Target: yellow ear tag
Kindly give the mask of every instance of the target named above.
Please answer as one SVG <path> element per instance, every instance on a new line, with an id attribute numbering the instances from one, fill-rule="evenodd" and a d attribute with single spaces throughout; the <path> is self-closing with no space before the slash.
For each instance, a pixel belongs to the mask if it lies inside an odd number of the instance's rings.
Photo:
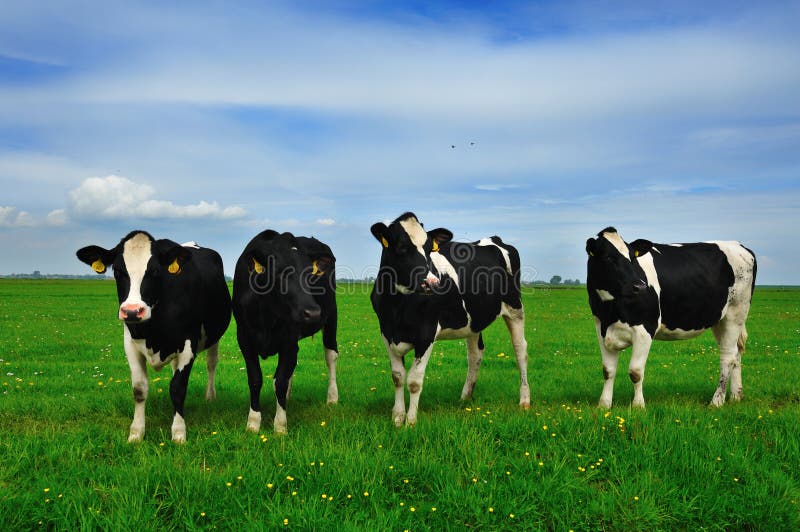
<path id="1" fill-rule="evenodd" d="M 641 254 L 640 253 L 638 250 L 634 252 L 634 256 L 637 257 Z"/>
<path id="2" fill-rule="evenodd" d="M 432 252 L 439 252 L 439 246 L 437 241 L 435 239 L 433 242 L 432 248 Z"/>
<path id="3" fill-rule="evenodd" d="M 386 237 L 381 237 L 381 242 L 384 247 L 387 248 L 389 247 L 389 243 L 388 242 L 385 238 Z"/>
<path id="4" fill-rule="evenodd" d="M 99 274 L 101 274 L 105 272 L 106 271 L 106 267 L 104 263 L 100 260 L 99 259 L 95 261 L 94 261 L 91 266 L 94 271 Z"/>
<path id="5" fill-rule="evenodd" d="M 265 269 L 263 265 L 258 262 L 254 257 L 253 259 L 253 263 L 254 269 L 257 274 L 261 274 L 264 273 Z"/>
<path id="6" fill-rule="evenodd" d="M 178 262 L 177 257 L 167 268 L 169 273 L 173 274 L 177 274 L 181 272 L 181 268 Z"/>
<path id="7" fill-rule="evenodd" d="M 321 276 L 325 273 L 323 270 L 319 269 L 317 261 L 313 261 L 312 266 L 312 274 L 316 276 Z"/>

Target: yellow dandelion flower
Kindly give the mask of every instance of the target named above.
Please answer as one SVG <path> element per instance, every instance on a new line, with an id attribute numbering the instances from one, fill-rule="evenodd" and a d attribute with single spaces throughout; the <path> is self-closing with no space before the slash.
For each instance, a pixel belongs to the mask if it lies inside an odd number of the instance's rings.
<path id="1" fill-rule="evenodd" d="M 240 482 L 243 478 L 241 475 L 239 476 L 237 476 L 237 480 L 240 480 Z"/>
<path id="2" fill-rule="evenodd" d="M 201 517 L 205 517 L 206 515 L 206 513 L 205 512 L 201 512 L 200 515 Z"/>
<path id="3" fill-rule="evenodd" d="M 326 422 L 324 421 L 323 420 L 320 424 L 320 426 L 324 427 L 326 426 Z"/>
<path id="4" fill-rule="evenodd" d="M 402 508 L 405 504 L 405 503 L 401 501 L 399 504 Z"/>
<path id="5" fill-rule="evenodd" d="M 408 509 L 412 512 L 415 512 L 416 510 L 416 508 L 412 506 L 413 507 L 411 507 Z"/>
<path id="6" fill-rule="evenodd" d="M 431 507 L 431 512 L 436 512 L 437 510 L 437 508 L 435 507 Z"/>
<path id="7" fill-rule="evenodd" d="M 402 481 L 406 484 L 410 483 L 409 482 L 409 479 L 405 479 Z"/>
<path id="8" fill-rule="evenodd" d="M 287 475 L 286 480 L 290 481 L 294 481 L 295 480 L 294 477 L 290 476 L 288 476 Z"/>
<path id="9" fill-rule="evenodd" d="M 544 463 L 540 461 L 539 463 L 538 461 L 538 465 L 541 467 L 545 466 L 544 465 Z"/>
<path id="10" fill-rule="evenodd" d="M 48 493 L 50 490 L 50 488 L 44 488 L 43 492 L 44 491 L 46 493 Z"/>
<path id="11" fill-rule="evenodd" d="M 489 507 L 488 510 L 491 514 L 492 513 L 494 512 L 494 508 L 493 507 Z"/>
<path id="12" fill-rule="evenodd" d="M 369 496 L 369 492 L 367 491 L 366 490 L 363 494 L 364 497 L 368 497 Z"/>
<path id="13" fill-rule="evenodd" d="M 634 501 L 639 501 L 639 497 L 638 496 L 634 496 Z"/>
<path id="14" fill-rule="evenodd" d="M 212 434 L 213 435 L 217 435 L 217 431 L 212 431 L 211 435 Z"/>
<path id="15" fill-rule="evenodd" d="M 286 517 L 283 521 L 283 523 L 285 526 L 289 524 L 289 521 Z"/>
<path id="16" fill-rule="evenodd" d="M 324 492 L 321 496 L 322 499 L 326 499 L 327 498 L 327 494 L 324 494 Z"/>
<path id="17" fill-rule="evenodd" d="M 230 482 L 226 482 L 226 486 L 229 487 L 233 486 L 232 485 L 232 483 Z"/>
<path id="18" fill-rule="evenodd" d="M 515 516 L 515 514 L 511 513 L 509 514 L 509 518 L 513 519 Z"/>
<path id="19" fill-rule="evenodd" d="M 269 483 L 266 485 L 268 489 L 272 489 L 274 485 L 271 483 Z"/>

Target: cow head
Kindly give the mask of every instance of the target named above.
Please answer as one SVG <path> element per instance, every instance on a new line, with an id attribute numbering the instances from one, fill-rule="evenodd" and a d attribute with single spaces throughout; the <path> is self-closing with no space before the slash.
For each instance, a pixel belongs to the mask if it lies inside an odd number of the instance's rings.
<path id="1" fill-rule="evenodd" d="M 392 276 L 395 289 L 402 294 L 431 294 L 439 284 L 440 276 L 431 259 L 431 253 L 439 253 L 439 246 L 452 240 L 453 234 L 449 230 L 441 228 L 426 232 L 414 213 L 407 212 L 388 225 L 378 222 L 371 227 L 371 233 L 382 246 L 381 270 Z"/>
<path id="2" fill-rule="evenodd" d="M 94 245 L 81 248 L 76 254 L 79 260 L 91 266 L 94 271 L 99 274 L 105 273 L 108 267 L 112 266 L 120 304 L 118 318 L 128 323 L 138 323 L 148 321 L 152 316 L 153 310 L 158 304 L 164 280 L 172 276 L 180 275 L 191 256 L 189 249 L 169 240 L 154 240 L 150 234 L 142 231 L 133 231 L 121 240 L 119 244 L 111 250 Z"/>
<path id="3" fill-rule="evenodd" d="M 286 317 L 297 324 L 311 324 L 319 322 L 321 318 L 321 309 L 313 297 L 324 289 L 321 284 L 328 283 L 333 275 L 335 259 L 328 246 L 314 239 L 305 239 L 311 242 L 311 247 L 302 245 L 295 236 L 288 232 L 280 234 L 268 230 L 271 238 L 259 240 L 257 245 L 245 252 L 240 260 L 245 262 L 250 273 L 250 285 L 252 290 L 262 296 L 262 300 L 274 314 Z"/>
<path id="4" fill-rule="evenodd" d="M 648 287 L 647 279 L 644 271 L 636 259 L 651 251 L 652 243 L 646 240 L 637 240 L 629 244 L 624 241 L 613 227 L 609 227 L 598 233 L 598 238 L 589 238 L 586 243 L 586 251 L 588 255 L 587 274 L 587 288 L 591 291 L 595 291 L 602 301 L 607 301 L 629 298 L 645 292 Z"/>

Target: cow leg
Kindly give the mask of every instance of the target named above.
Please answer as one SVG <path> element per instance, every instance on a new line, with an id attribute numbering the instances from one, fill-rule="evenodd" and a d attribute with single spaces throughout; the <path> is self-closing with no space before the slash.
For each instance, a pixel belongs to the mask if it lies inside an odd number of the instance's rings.
<path id="1" fill-rule="evenodd" d="M 278 363 L 273 381 L 277 401 L 276 406 L 276 412 L 274 420 L 274 432 L 280 434 L 285 434 L 288 432 L 286 411 L 293 373 L 297 364 L 297 356 L 298 348 L 296 344 L 287 348 L 278 354 Z"/>
<path id="2" fill-rule="evenodd" d="M 323 329 L 323 343 L 326 363 L 328 368 L 328 378 L 327 403 L 332 404 L 337 403 L 339 397 L 336 376 L 336 364 L 339 356 L 336 335 L 337 321 L 335 311 L 328 319 Z"/>
<path id="3" fill-rule="evenodd" d="M 646 363 L 652 342 L 652 338 L 641 325 L 633 326 L 634 332 L 631 357 L 629 365 L 629 375 L 634 387 L 634 396 L 632 406 L 642 408 L 646 407 L 643 395 L 643 383 Z"/>
<path id="4" fill-rule="evenodd" d="M 728 381 L 731 385 L 731 398 L 738 400 L 742 398 L 741 365 L 741 352 L 738 344 L 742 343 L 742 350 L 745 342 L 739 340 L 745 326 L 732 323 L 724 319 L 713 327 L 714 335 L 719 347 L 720 355 L 720 376 L 718 385 L 710 405 L 718 407 L 725 403 Z"/>
<path id="5" fill-rule="evenodd" d="M 337 403 L 339 397 L 336 376 L 336 367 L 338 356 L 338 352 L 332 349 L 325 348 L 325 358 L 328 369 L 328 374 L 329 380 L 328 384 L 327 399 L 327 404 L 333 404 Z"/>
<path id="6" fill-rule="evenodd" d="M 184 418 L 184 404 L 187 391 L 189 376 L 196 356 L 192 350 L 190 341 L 186 340 L 184 348 L 178 356 L 174 374 L 170 383 L 170 394 L 175 411 L 174 417 L 171 429 L 172 435 L 172 440 L 176 443 L 184 443 L 186 440 L 186 428 Z"/>
<path id="7" fill-rule="evenodd" d="M 611 408 L 613 400 L 614 382 L 618 364 L 619 354 L 619 350 L 614 350 L 607 347 L 601 332 L 601 326 L 599 320 L 595 320 L 596 326 L 596 330 L 602 358 L 604 383 L 602 392 L 599 401 L 599 407 L 608 409 Z"/>
<path id="8" fill-rule="evenodd" d="M 479 370 L 484 352 L 484 347 L 480 333 L 472 335 L 466 337 L 466 342 L 468 361 L 468 370 L 466 380 L 461 395 L 461 400 L 471 399 L 472 397 Z"/>
<path id="9" fill-rule="evenodd" d="M 216 399 L 215 380 L 215 375 L 219 357 L 219 348 L 218 343 L 209 347 L 206 354 L 206 359 L 208 379 L 206 393 L 206 399 L 210 401 Z"/>
<path id="10" fill-rule="evenodd" d="M 144 356 L 138 352 L 133 345 L 126 328 L 125 333 L 125 352 L 130 368 L 134 402 L 134 413 L 132 422 L 129 433 L 128 442 L 137 442 L 143 439 L 145 431 L 145 405 L 148 394 L 149 382 L 147 377 L 146 364 L 146 360 Z"/>
<path id="11" fill-rule="evenodd" d="M 263 384 L 263 377 L 258 350 L 252 344 L 249 337 L 244 333 L 245 329 L 243 326 L 237 329 L 237 339 L 245 362 L 250 396 L 250 406 L 246 426 L 246 430 L 257 433 L 260 429 L 262 418 L 260 403 L 260 394 Z"/>
<path id="12" fill-rule="evenodd" d="M 432 352 L 433 342 L 425 347 L 421 357 L 416 356 L 422 349 L 415 347 L 415 358 L 408 372 L 407 384 L 409 392 L 409 407 L 406 419 L 407 425 L 411 426 L 416 425 L 419 400 L 423 385 L 426 368 Z"/>
<path id="13" fill-rule="evenodd" d="M 395 393 L 395 400 L 392 412 L 392 417 L 394 424 L 398 427 L 402 426 L 406 419 L 405 399 L 404 384 L 406 380 L 406 372 L 404 362 L 404 356 L 413 347 L 409 344 L 392 345 L 382 334 L 382 338 L 386 347 L 390 362 Z"/>
<path id="14" fill-rule="evenodd" d="M 519 405 L 526 409 L 530 407 L 530 392 L 527 373 L 528 356 L 527 351 L 527 342 L 524 335 L 524 309 L 521 307 L 515 309 L 503 303 L 502 310 L 503 317 L 510 333 L 517 363 L 520 375 L 520 398 Z"/>

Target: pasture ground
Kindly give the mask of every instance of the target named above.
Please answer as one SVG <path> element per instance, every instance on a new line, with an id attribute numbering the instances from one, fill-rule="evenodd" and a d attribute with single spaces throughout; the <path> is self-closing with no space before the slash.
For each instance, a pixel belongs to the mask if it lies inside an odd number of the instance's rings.
<path id="1" fill-rule="evenodd" d="M 205 402 L 205 358 L 195 364 L 187 399 L 187 444 L 177 446 L 170 441 L 171 407 L 168 390 L 171 371 L 151 372 L 146 435 L 142 444 L 126 444 L 133 403 L 112 281 L 0 281 L 0 511 L 5 529 L 242 529 L 434 530 L 457 529 L 634 530 L 800 530 L 800 290 L 757 288 L 748 324 L 750 337 L 743 365 L 745 401 L 715 409 L 708 407 L 718 376 L 718 355 L 711 333 L 690 341 L 653 344 L 645 381 L 646 411 L 631 410 L 632 386 L 626 374 L 629 351 L 622 354 L 613 407 L 608 413 L 595 407 L 601 391 L 603 370 L 584 289 L 529 289 L 525 296 L 532 407 L 527 412 L 518 408 L 518 376 L 508 335 L 501 320 L 485 333 L 487 350 L 472 402 L 458 401 L 467 366 L 463 342 L 441 342 L 435 347 L 423 390 L 418 427 L 395 429 L 390 418 L 393 395 L 390 372 L 365 285 L 340 285 L 339 372 L 340 405 L 326 406 L 326 374 L 320 336 L 303 341 L 289 407 L 289 435 L 278 438 L 270 432 L 275 400 L 269 384 L 263 390 L 264 429 L 260 435 L 244 431 L 248 406 L 246 378 L 233 323 L 222 341 L 215 402 Z M 262 363 L 266 376 L 274 370 L 275 358 Z"/>

